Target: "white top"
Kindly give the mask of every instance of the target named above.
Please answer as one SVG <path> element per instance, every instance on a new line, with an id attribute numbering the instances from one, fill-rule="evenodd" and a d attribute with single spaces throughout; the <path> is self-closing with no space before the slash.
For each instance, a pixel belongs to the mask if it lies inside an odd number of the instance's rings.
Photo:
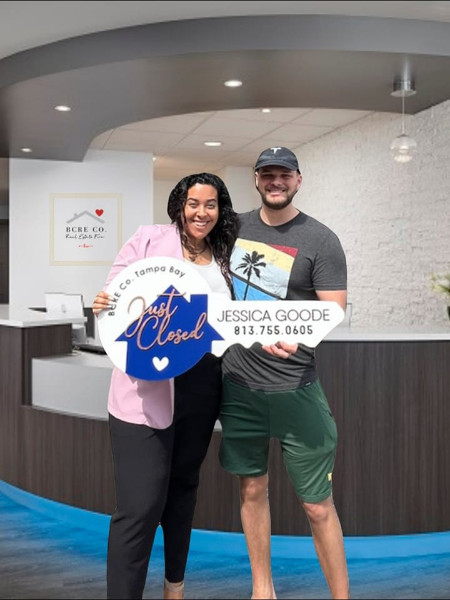
<path id="1" fill-rule="evenodd" d="M 0 304 L 0 325 L 21 328 L 52 325 L 65 324 L 82 324 L 87 321 L 87 317 L 68 317 L 64 318 L 60 317 L 48 316 L 46 312 L 38 311 L 21 307 L 17 308 L 4 304 Z"/>
<path id="2" fill-rule="evenodd" d="M 219 266 L 213 256 L 211 263 L 204 265 L 196 264 L 186 259 L 183 260 L 191 266 L 195 268 L 198 272 L 207 282 L 212 292 L 226 295 L 229 298 L 231 298 L 231 293 L 222 274 Z"/>

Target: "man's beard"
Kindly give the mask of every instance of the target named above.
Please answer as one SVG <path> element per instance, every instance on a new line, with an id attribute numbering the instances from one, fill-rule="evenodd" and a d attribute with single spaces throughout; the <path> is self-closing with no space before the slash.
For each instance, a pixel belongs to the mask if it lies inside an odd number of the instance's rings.
<path id="1" fill-rule="evenodd" d="M 281 210 L 285 208 L 291 204 L 296 192 L 292 193 L 293 194 L 288 194 L 285 200 L 281 202 L 272 202 L 268 199 L 267 194 L 260 191 L 260 195 L 263 203 L 267 208 L 274 210 Z"/>

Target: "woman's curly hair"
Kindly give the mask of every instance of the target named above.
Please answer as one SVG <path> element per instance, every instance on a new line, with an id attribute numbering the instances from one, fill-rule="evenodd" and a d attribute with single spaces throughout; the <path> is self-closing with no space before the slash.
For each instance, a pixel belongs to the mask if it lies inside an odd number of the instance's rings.
<path id="1" fill-rule="evenodd" d="M 213 255 L 221 270 L 234 299 L 229 259 L 237 234 L 237 214 L 234 210 L 228 190 L 222 179 L 216 175 L 209 173 L 198 173 L 189 175 L 180 180 L 170 193 L 167 208 L 167 213 L 172 222 L 176 224 L 179 231 L 183 245 L 190 247 L 184 229 L 184 209 L 187 199 L 188 190 L 196 184 L 213 186 L 217 191 L 218 196 L 219 216 L 218 221 L 208 236 L 207 240 L 211 247 Z"/>

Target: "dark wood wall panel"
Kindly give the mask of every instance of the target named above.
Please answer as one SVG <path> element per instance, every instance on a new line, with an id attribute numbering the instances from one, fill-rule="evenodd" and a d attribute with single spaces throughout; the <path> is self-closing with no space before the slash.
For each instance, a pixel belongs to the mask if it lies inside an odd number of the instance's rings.
<path id="1" fill-rule="evenodd" d="M 49 356 L 71 352 L 71 325 L 27 328 L 0 327 L 0 375 L 1 379 L 0 398 L 1 419 L 0 424 L 0 478 L 23 489 L 47 498 L 102 513 L 111 513 L 115 504 L 112 464 L 107 421 L 97 420 L 60 414 L 31 406 L 31 358 Z"/>
<path id="2" fill-rule="evenodd" d="M 19 418 L 20 414 L 18 409 L 23 395 L 22 348 L 22 337 L 18 329 L 6 327 L 0 327 L 0 477 L 9 482 L 17 481 L 18 465 L 20 449 Z"/>
<path id="3" fill-rule="evenodd" d="M 9 304 L 9 220 L 4 219 L 0 219 L 0 304 Z"/>
<path id="4" fill-rule="evenodd" d="M 107 422 L 69 416 L 25 406 L 22 422 L 23 450 L 24 458 L 20 472 L 19 487 L 33 491 L 33 493 L 68 504 L 81 507 L 98 512 L 110 514 L 114 509 L 114 491 L 111 454 Z"/>
<path id="5" fill-rule="evenodd" d="M 317 349 L 319 374 L 337 423 L 339 440 L 334 475 L 334 497 L 345 535 L 378 535 L 450 530 L 450 377 L 450 341 L 416 341 L 412 342 L 323 342 Z M 35 494 L 93 511 L 110 514 L 114 508 L 115 500 L 108 426 L 105 421 L 60 414 L 32 407 L 30 403 L 31 357 L 65 353 L 70 350 L 70 326 L 44 327 L 25 329 L 0 326 L 0 478 Z M 215 431 L 201 474 L 194 528 L 241 532 L 238 479 L 222 470 L 218 461 L 221 433 Z M 269 466 L 272 529 L 274 534 L 309 535 L 309 526 L 285 470 L 278 442 L 272 439 Z"/>
<path id="6" fill-rule="evenodd" d="M 342 518 L 343 530 L 348 534 L 371 534 L 420 532 L 450 529 L 450 437 L 444 433 L 450 425 L 450 343 L 445 341 L 381 342 L 323 343 L 317 350 L 320 377 L 336 419 L 339 433 L 339 443 L 334 476 L 334 497 Z"/>

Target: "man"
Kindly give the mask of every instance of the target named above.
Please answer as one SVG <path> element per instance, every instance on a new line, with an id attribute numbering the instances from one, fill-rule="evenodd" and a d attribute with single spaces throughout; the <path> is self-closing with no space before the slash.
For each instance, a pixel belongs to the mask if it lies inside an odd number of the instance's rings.
<path id="1" fill-rule="evenodd" d="M 316 373 L 314 349 L 301 344 L 279 343 L 266 346 L 256 343 L 247 349 L 239 345 L 230 346 L 223 359 L 224 387 L 221 413 L 222 439 L 220 458 L 223 468 L 240 477 L 241 519 L 247 543 L 252 572 L 253 586 L 252 598 L 276 598 L 271 571 L 270 540 L 270 509 L 268 499 L 268 454 L 270 437 L 280 439 L 286 469 L 309 520 L 316 552 L 333 598 L 345 599 L 349 597 L 348 575 L 341 527 L 332 499 L 332 475 L 337 439 L 336 426 Z M 338 238 L 329 228 L 298 210 L 291 202 L 303 182 L 295 154 L 285 147 L 273 147 L 262 152 L 255 165 L 256 186 L 263 201 L 259 209 L 240 215 L 240 228 L 231 259 L 231 267 L 236 300 L 311 300 L 336 301 L 345 311 L 346 301 L 346 259 Z"/>

